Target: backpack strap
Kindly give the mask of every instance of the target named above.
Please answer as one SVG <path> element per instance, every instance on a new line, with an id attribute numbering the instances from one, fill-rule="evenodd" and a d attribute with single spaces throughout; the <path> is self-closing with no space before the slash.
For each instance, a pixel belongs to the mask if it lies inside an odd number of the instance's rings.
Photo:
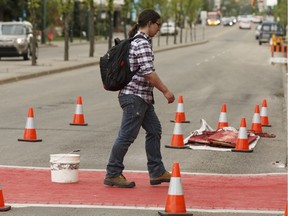
<path id="1" fill-rule="evenodd" d="M 133 40 L 139 38 L 141 38 L 147 40 L 147 38 L 141 34 L 138 34 L 132 38 L 131 39 Z"/>
<path id="2" fill-rule="evenodd" d="M 118 38 L 115 38 L 114 40 L 114 44 L 117 45 L 122 41 Z"/>

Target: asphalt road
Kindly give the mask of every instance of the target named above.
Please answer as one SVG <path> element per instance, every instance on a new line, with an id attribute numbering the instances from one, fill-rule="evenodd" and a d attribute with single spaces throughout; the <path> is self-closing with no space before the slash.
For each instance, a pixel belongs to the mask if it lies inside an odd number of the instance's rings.
<path id="1" fill-rule="evenodd" d="M 219 174 L 252 174 L 287 173 L 287 168 L 279 168 L 278 163 L 287 163 L 287 127 L 285 90 L 286 86 L 286 71 L 280 65 L 270 65 L 269 60 L 270 54 L 267 45 L 259 46 L 255 39 L 253 31 L 240 30 L 235 26 L 231 28 L 219 26 L 209 30 L 209 43 L 201 45 L 162 52 L 155 54 L 157 72 L 165 83 L 174 92 L 176 97 L 183 96 L 186 116 L 192 123 L 183 125 L 182 129 L 185 137 L 189 136 L 192 131 L 200 127 L 199 121 L 202 117 L 214 128 L 216 128 L 222 103 L 227 103 L 227 114 L 230 125 L 238 129 L 241 117 L 246 117 L 247 124 L 250 128 L 253 115 L 254 106 L 261 103 L 264 98 L 268 101 L 269 118 L 272 124 L 272 128 L 263 128 L 266 132 L 275 134 L 277 138 L 261 138 L 252 154 L 241 154 L 228 152 L 181 150 L 162 148 L 163 159 L 167 169 L 171 170 L 174 161 L 178 161 L 181 165 L 181 171 L 192 173 Z M 98 66 L 93 66 L 50 76 L 41 77 L 3 85 L 0 86 L 0 94 L 2 106 L 0 129 L 1 137 L 0 153 L 0 165 L 18 166 L 49 167 L 49 154 L 58 153 L 67 153 L 80 148 L 81 160 L 81 169 L 105 169 L 111 146 L 118 131 L 121 116 L 121 112 L 117 100 L 117 93 L 106 92 L 102 88 Z M 60 208 L 40 208 L 34 207 L 16 208 L 4 214 L 11 215 L 129 215 L 133 214 L 144 215 L 157 215 L 157 211 L 153 210 L 102 209 Z M 170 120 L 174 118 L 177 102 L 168 105 L 161 93 L 155 91 L 156 102 L 155 107 L 161 121 L 163 130 L 162 145 L 169 144 L 174 125 Z M 146 158 L 143 145 L 145 138 L 145 134 L 142 130 L 137 139 L 131 147 L 125 159 L 125 169 L 130 170 L 146 171 Z M 21 143 L 16 140 L 22 137 L 29 106 L 34 108 L 35 122 L 39 138 L 43 139 L 43 143 Z M 73 119 L 77 96 L 82 96 L 85 116 L 88 127 L 73 127 L 69 125 Z M 258 213 L 225 211 L 218 213 L 212 210 L 208 212 L 198 210 L 195 215 L 256 215 Z M 280 214 L 267 211 L 264 215 L 278 215 Z"/>

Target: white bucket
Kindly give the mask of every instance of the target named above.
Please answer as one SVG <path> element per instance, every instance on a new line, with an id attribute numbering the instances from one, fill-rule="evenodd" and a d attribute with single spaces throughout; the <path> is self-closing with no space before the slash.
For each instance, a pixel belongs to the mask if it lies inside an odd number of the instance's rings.
<path id="1" fill-rule="evenodd" d="M 76 154 L 52 154 L 50 155 L 51 175 L 51 180 L 52 182 L 63 183 L 73 183 L 78 182 L 78 175 L 80 163 L 80 155 Z"/>

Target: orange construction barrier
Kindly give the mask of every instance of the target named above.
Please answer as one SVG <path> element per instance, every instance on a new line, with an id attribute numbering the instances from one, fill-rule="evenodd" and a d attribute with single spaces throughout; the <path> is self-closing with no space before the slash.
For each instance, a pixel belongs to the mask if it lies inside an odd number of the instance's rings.
<path id="1" fill-rule="evenodd" d="M 287 44 L 279 43 L 274 43 L 276 44 L 271 44 L 271 57 L 274 57 L 274 53 L 282 53 L 283 55 L 283 57 L 287 57 L 287 50 L 288 46 Z"/>
<path id="2" fill-rule="evenodd" d="M 188 121 L 187 122 L 185 113 L 184 109 L 183 96 L 180 96 L 179 95 L 177 108 L 175 116 L 175 120 L 171 120 L 171 122 L 184 123 L 190 123 L 190 121 Z"/>
<path id="3" fill-rule="evenodd" d="M 4 199 L 4 195 L 3 194 L 1 184 L 0 187 L 0 212 L 7 211 L 11 209 L 11 206 L 9 206 L 5 205 Z"/>
<path id="4" fill-rule="evenodd" d="M 254 113 L 252 123 L 251 128 L 250 130 L 255 133 L 262 133 L 262 127 L 260 119 L 260 112 L 259 105 L 255 105 Z"/>
<path id="5" fill-rule="evenodd" d="M 74 116 L 73 123 L 70 123 L 70 125 L 79 126 L 86 126 L 89 124 L 85 123 L 85 121 L 83 112 L 82 101 L 82 97 L 80 96 L 78 96 L 77 101 L 77 103 Z"/>
<path id="6" fill-rule="evenodd" d="M 184 145 L 184 137 L 182 132 L 181 123 L 177 123 L 176 121 L 174 128 L 172 137 L 170 145 L 165 145 L 165 147 L 170 148 L 188 148 L 188 146 Z"/>
<path id="7" fill-rule="evenodd" d="M 271 127 L 271 125 L 269 123 L 267 108 L 267 102 L 265 98 L 262 102 L 261 113 L 260 111 L 260 116 L 262 127 Z"/>
<path id="8" fill-rule="evenodd" d="M 18 139 L 18 141 L 33 142 L 40 142 L 43 140 L 41 139 L 37 139 L 37 135 L 36 130 L 34 127 L 34 115 L 33 108 L 29 108 L 28 115 L 24 132 L 24 136 L 23 139 Z"/>
<path id="9" fill-rule="evenodd" d="M 249 147 L 248 136 L 246 126 L 246 119 L 244 118 L 241 119 L 240 127 L 237 140 L 236 143 L 235 149 L 232 149 L 233 152 L 253 152 L 253 150 L 250 150 Z"/>
<path id="10" fill-rule="evenodd" d="M 288 202 L 287 200 L 286 205 L 284 216 L 288 216 Z"/>
<path id="11" fill-rule="evenodd" d="M 182 186 L 182 182 L 180 172 L 180 167 L 178 162 L 175 162 L 173 165 L 172 173 L 169 186 L 168 195 L 166 201 L 165 212 L 158 212 L 160 216 L 171 215 L 182 215 L 193 216 L 193 214 L 189 213 L 186 212 L 186 208 L 185 199 Z"/>
<path id="12" fill-rule="evenodd" d="M 226 111 L 227 111 L 225 102 L 222 106 L 222 107 L 219 118 L 217 129 L 223 128 L 224 127 L 228 127 L 228 123 Z"/>

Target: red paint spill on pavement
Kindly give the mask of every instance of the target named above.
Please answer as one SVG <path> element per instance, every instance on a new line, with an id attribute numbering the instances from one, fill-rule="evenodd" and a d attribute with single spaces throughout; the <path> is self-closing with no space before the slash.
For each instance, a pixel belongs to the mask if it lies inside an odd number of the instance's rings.
<path id="1" fill-rule="evenodd" d="M 125 178 L 136 181 L 136 187 L 131 189 L 126 189 L 104 186 L 103 182 L 105 171 L 93 171 L 79 170 L 79 182 L 70 184 L 64 183 L 55 183 L 51 182 L 51 172 L 47 169 L 4 168 L 0 168 L 0 182 L 4 195 L 5 202 L 9 203 L 28 204 L 58 204 L 120 206 L 151 207 L 165 207 L 169 184 L 163 183 L 157 186 L 150 186 L 148 174 L 141 172 L 124 172 Z M 186 204 L 186 208 L 209 209 L 225 209 L 248 210 L 274 210 L 283 211 L 287 200 L 287 175 L 276 174 L 272 175 L 253 175 L 249 176 L 217 175 L 181 174 L 182 183 Z"/>

